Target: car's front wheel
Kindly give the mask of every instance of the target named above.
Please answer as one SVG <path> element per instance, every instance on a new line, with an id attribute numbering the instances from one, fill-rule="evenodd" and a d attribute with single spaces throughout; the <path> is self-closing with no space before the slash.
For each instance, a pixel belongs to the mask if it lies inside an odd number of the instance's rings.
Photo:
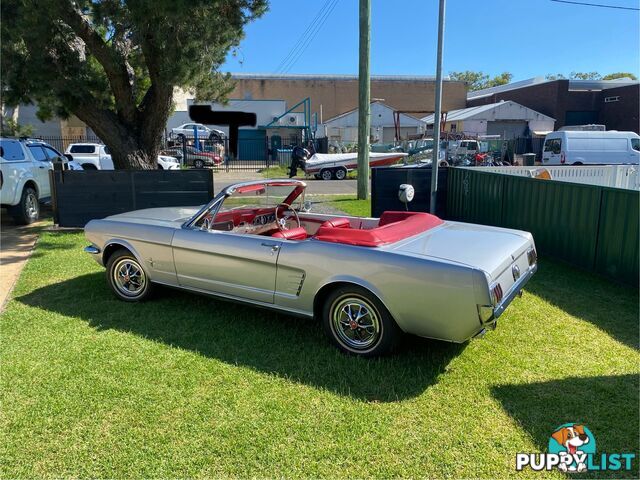
<path id="1" fill-rule="evenodd" d="M 39 217 L 39 213 L 40 209 L 38 196 L 36 191 L 30 187 L 25 187 L 22 192 L 20 202 L 16 205 L 10 208 L 10 213 L 16 223 L 20 225 L 27 225 L 36 221 Z"/>
<path id="2" fill-rule="evenodd" d="M 112 254 L 107 263 L 106 268 L 107 279 L 110 286 L 116 297 L 122 300 L 130 302 L 138 302 L 148 299 L 152 292 L 153 287 L 139 261 L 127 249 L 120 249 Z"/>
<path id="3" fill-rule="evenodd" d="M 203 160 L 197 159 L 194 163 L 194 167 L 197 169 L 203 169 L 205 164 Z"/>
<path id="4" fill-rule="evenodd" d="M 390 353 L 398 343 L 402 333 L 395 321 L 381 302 L 367 290 L 355 285 L 348 285 L 337 289 L 330 293 L 326 299 L 322 313 L 322 320 L 325 331 L 335 345 L 344 352 L 365 357 L 373 357 Z"/>

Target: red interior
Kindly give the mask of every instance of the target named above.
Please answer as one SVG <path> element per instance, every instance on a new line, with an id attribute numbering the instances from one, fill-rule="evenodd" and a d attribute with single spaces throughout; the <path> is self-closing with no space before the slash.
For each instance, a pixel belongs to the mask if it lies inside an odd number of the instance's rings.
<path id="1" fill-rule="evenodd" d="M 256 216 L 261 215 L 274 213 L 274 208 L 269 207 L 267 208 L 239 208 L 223 212 L 219 212 L 215 217 L 215 222 L 225 222 L 232 221 L 235 227 L 242 223 L 251 223 Z"/>
<path id="2" fill-rule="evenodd" d="M 375 247 L 396 242 L 428 230 L 444 223 L 441 219 L 433 215 L 417 212 L 384 212 L 380 219 L 378 227 L 366 230 L 338 227 L 321 226 L 313 237 L 318 240 L 360 246 Z"/>
<path id="3" fill-rule="evenodd" d="M 421 233 L 444 223 L 440 218 L 426 213 L 415 212 L 389 211 L 382 214 L 377 227 L 369 229 L 352 228 L 349 219 L 341 217 L 330 219 L 323 222 L 313 237 L 316 240 L 360 246 L 375 247 L 395 242 Z M 216 222 L 233 222 L 234 227 L 244 223 L 251 223 L 257 215 L 272 214 L 275 208 L 239 208 L 216 214 Z M 278 231 L 271 230 L 262 234 L 289 240 L 304 240 L 308 238 L 308 234 L 302 226 L 288 230 Z"/>

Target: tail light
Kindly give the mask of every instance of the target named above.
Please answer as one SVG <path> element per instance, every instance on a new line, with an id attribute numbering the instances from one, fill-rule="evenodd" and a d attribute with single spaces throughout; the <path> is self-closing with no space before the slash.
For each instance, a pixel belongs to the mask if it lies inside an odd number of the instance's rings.
<path id="1" fill-rule="evenodd" d="M 503 297 L 503 291 L 501 286 L 498 282 L 491 290 L 493 304 L 496 305 L 500 303 Z"/>
<path id="2" fill-rule="evenodd" d="M 566 157 L 565 152 L 561 152 L 560 156 L 560 160 L 561 164 L 564 164 L 566 161 Z"/>
<path id="3" fill-rule="evenodd" d="M 537 253 L 534 247 L 527 252 L 528 263 L 530 267 L 537 263 Z"/>

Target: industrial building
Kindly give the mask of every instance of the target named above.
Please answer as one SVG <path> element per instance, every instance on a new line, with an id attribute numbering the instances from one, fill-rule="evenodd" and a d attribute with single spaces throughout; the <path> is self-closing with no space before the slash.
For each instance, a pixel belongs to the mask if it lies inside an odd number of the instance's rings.
<path id="1" fill-rule="evenodd" d="M 607 130 L 632 131 L 640 134 L 640 82 L 625 78 L 613 80 L 546 80 L 542 76 L 531 79 L 471 92 L 467 96 L 467 106 L 472 107 L 496 103 L 502 100 L 511 100 L 555 119 L 555 129 L 565 126 L 593 124 L 605 125 Z"/>
<path id="2" fill-rule="evenodd" d="M 526 136 L 543 136 L 554 130 L 555 119 L 512 101 L 500 101 L 495 103 L 449 111 L 443 116 L 444 122 L 444 131 L 450 133 L 461 133 L 472 136 L 491 135 L 498 135 L 505 140 Z M 422 118 L 429 129 L 433 129 L 434 119 L 434 114 Z"/>
<path id="3" fill-rule="evenodd" d="M 236 84 L 234 91 L 230 94 L 230 98 L 267 100 L 274 99 L 286 100 L 287 105 L 292 105 L 304 98 L 310 98 L 312 114 L 316 114 L 319 124 L 358 107 L 358 75 L 307 75 L 245 74 L 235 73 L 232 77 Z M 435 102 L 435 76 L 377 76 L 371 76 L 371 99 L 381 101 L 397 111 L 424 115 L 433 111 Z M 465 82 L 445 80 L 443 88 L 443 110 L 452 110 L 466 107 L 467 86 Z"/>
<path id="4" fill-rule="evenodd" d="M 426 129 L 426 123 L 410 115 L 397 112 L 388 105 L 379 101 L 371 102 L 370 117 L 370 133 L 371 143 L 388 143 L 398 140 L 406 139 L 410 136 L 422 134 Z M 317 135 L 328 137 L 329 142 L 348 143 L 357 143 L 359 110 L 357 108 L 325 121 Z"/>

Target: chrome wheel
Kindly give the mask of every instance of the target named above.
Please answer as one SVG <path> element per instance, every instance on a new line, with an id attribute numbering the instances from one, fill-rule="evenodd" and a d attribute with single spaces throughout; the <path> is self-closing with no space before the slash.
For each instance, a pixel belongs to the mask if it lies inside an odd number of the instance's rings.
<path id="1" fill-rule="evenodd" d="M 369 349 L 377 344 L 381 336 L 382 330 L 380 318 L 379 314 L 375 307 L 363 298 L 351 295 L 347 295 L 337 299 L 331 307 L 331 325 L 337 339 L 348 348 L 359 351 Z"/>
<path id="2" fill-rule="evenodd" d="M 320 173 L 321 178 L 326 181 L 331 180 L 333 177 L 333 173 L 330 171 L 332 170 L 324 169 L 326 170 L 322 170 Z"/>
<path id="3" fill-rule="evenodd" d="M 127 297 L 134 298 L 143 294 L 146 286 L 146 276 L 140 265 L 134 260 L 127 258 L 122 258 L 113 266 L 112 273 L 113 283 L 119 293 Z"/>

